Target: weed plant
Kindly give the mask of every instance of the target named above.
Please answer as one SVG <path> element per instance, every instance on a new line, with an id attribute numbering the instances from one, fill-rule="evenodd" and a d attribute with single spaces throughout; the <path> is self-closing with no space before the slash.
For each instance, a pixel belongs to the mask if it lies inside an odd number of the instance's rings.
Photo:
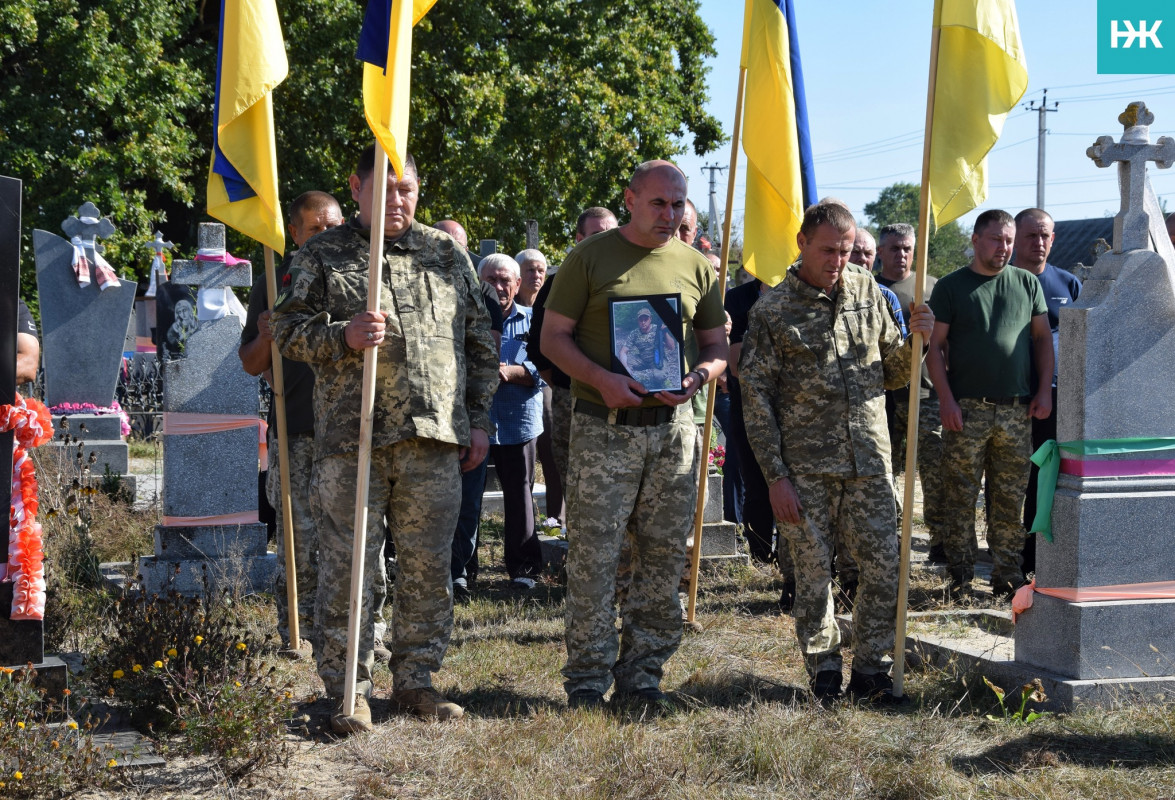
<path id="1" fill-rule="evenodd" d="M 103 788 L 113 785 L 115 777 L 111 770 L 118 765 L 109 749 L 96 743 L 93 736 L 94 724 L 84 717 L 80 722 L 67 718 L 55 700 L 47 698 L 35 683 L 36 671 L 30 666 L 21 669 L 0 668 L 0 796 L 13 798 L 64 797 L 81 788 Z"/>

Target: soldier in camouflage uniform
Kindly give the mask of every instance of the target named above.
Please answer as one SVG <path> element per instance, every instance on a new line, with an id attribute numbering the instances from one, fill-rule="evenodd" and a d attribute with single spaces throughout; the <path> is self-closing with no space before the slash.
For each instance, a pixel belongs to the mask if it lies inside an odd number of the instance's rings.
<path id="1" fill-rule="evenodd" d="M 291 515 L 296 574 L 300 638 L 313 642 L 314 607 L 317 583 L 317 526 L 311 511 L 310 485 L 314 451 L 313 408 L 313 371 L 304 363 L 283 358 L 283 368 Z M 266 494 L 276 513 L 279 571 L 275 587 L 279 634 L 289 647 L 282 653 L 293 658 L 303 658 L 310 651 L 300 642 L 290 641 L 288 626 L 285 547 L 278 435 L 275 404 L 270 410 Z M 272 356 L 266 277 L 262 273 L 253 284 L 238 354 L 247 373 L 271 378 Z M 310 191 L 302 194 L 291 203 L 288 216 L 291 238 L 298 249 L 315 234 L 343 223 L 342 212 L 336 199 L 326 192 Z M 279 285 L 289 271 L 293 253 L 289 253 L 274 272 Z"/>
<path id="2" fill-rule="evenodd" d="M 358 675 L 354 714 L 335 713 L 330 722 L 337 733 L 370 730 L 373 652 L 372 591 L 382 566 L 381 518 L 386 514 L 397 548 L 396 597 L 392 616 L 391 669 L 397 703 L 416 714 L 444 719 L 461 717 L 463 711 L 431 688 L 431 673 L 440 668 L 452 628 L 451 541 L 461 500 L 460 471 L 479 465 L 488 450 L 489 408 L 497 383 L 497 358 L 476 277 L 467 254 L 451 237 L 413 221 L 419 186 L 415 165 L 409 156 L 402 178 L 389 171 L 381 312 L 366 312 L 370 220 L 372 216 L 374 147 L 366 149 L 349 183 L 360 212 L 344 225 L 319 234 L 297 253 L 274 310 L 272 332 L 284 356 L 309 362 L 315 371 L 314 411 L 317 448 L 313 482 L 320 528 L 319 586 L 315 621 L 322 644 L 317 664 L 328 693 L 338 698 L 343 692 L 364 348 L 380 346 L 377 367 Z"/>
<path id="3" fill-rule="evenodd" d="M 1015 225 L 1011 215 L 995 208 L 978 216 L 972 234 L 973 261 L 939 280 L 929 300 L 937 318 L 926 363 L 939 398 L 943 435 L 942 469 L 946 480 L 944 545 L 952 593 L 962 598 L 970 594 L 976 556 L 975 507 L 982 473 L 988 474 L 988 517 L 987 544 L 993 560 L 991 579 L 994 597 L 1010 597 L 1022 581 L 1021 556 L 1026 537 L 1020 514 L 1028 481 L 1032 418 L 1045 420 L 1051 414 L 1054 355 L 1044 291 L 1033 273 L 1007 266 L 1014 244 Z M 1034 386 L 1031 375 L 1034 363 L 1037 373 Z"/>
<path id="4" fill-rule="evenodd" d="M 569 708 L 601 706 L 604 694 L 615 680 L 614 703 L 658 704 L 665 699 L 659 688 L 663 664 L 677 649 L 683 630 L 677 587 L 686 559 L 686 540 L 691 528 L 697 484 L 692 474 L 697 436 L 689 401 L 704 383 L 724 370 L 727 351 L 721 297 L 708 261 L 697 251 L 673 238 L 685 208 L 685 176 L 670 162 L 654 160 L 638 167 L 624 195 L 631 222 L 584 240 L 564 261 L 547 300 L 541 345 L 544 354 L 571 377 L 574 402 L 567 497 L 570 546 L 567 565 L 566 643 L 569 657 L 563 670 Z M 609 301 L 678 292 L 690 371 L 681 380 L 682 392 L 647 394 L 641 382 L 610 370 L 612 351 Z M 613 601 L 622 542 L 632 526 L 632 580 L 622 611 L 623 626 L 618 639 Z"/>
<path id="5" fill-rule="evenodd" d="M 855 238 L 855 220 L 843 206 L 827 204 L 809 207 L 797 238 L 801 255 L 778 286 L 765 294 L 751 309 L 739 365 L 747 436 L 765 476 L 780 533 L 790 542 L 796 572 L 795 627 L 813 691 L 823 701 L 839 696 L 842 682 L 840 636 L 833 612 L 830 566 L 838 527 L 859 568 L 859 590 L 853 613 L 853 665 L 849 689 L 855 696 L 876 699 L 892 697 L 888 672 L 894 645 L 899 552 L 883 389 L 899 387 L 908 378 L 911 353 L 873 278 L 845 269 Z M 910 329 L 929 334 L 934 319 L 926 305 L 917 307 L 911 317 Z"/>
<path id="6" fill-rule="evenodd" d="M 661 327 L 653 324 L 651 311 L 643 307 L 637 314 L 638 327 L 630 332 L 618 355 L 632 376 L 641 383 L 651 385 L 660 385 L 665 381 L 666 354 L 661 342 Z"/>

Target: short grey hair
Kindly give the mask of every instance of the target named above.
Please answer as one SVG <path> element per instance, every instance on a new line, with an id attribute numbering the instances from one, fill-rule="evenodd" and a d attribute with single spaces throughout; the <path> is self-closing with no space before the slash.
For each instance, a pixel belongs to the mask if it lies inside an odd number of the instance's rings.
<path id="1" fill-rule="evenodd" d="M 478 268 L 479 272 L 479 277 L 484 279 L 485 272 L 491 269 L 495 270 L 500 268 L 504 268 L 511 272 L 515 278 L 521 279 L 521 273 L 518 262 L 505 253 L 493 253 L 483 258 L 480 263 Z"/>
<path id="2" fill-rule="evenodd" d="M 540 261 L 546 266 L 547 260 L 543 253 L 537 249 L 529 248 L 518 253 L 515 257 L 517 264 L 522 265 L 531 261 Z"/>
<path id="3" fill-rule="evenodd" d="M 889 236 L 902 238 L 909 237 L 916 239 L 916 230 L 913 225 L 906 223 L 893 223 L 885 226 L 880 229 L 878 237 L 879 241 L 884 242 Z"/>

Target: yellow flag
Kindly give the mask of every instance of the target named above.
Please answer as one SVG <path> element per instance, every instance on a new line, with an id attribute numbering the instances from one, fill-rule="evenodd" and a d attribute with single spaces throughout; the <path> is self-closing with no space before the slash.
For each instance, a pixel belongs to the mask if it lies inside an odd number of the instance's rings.
<path id="1" fill-rule="evenodd" d="M 385 152 L 396 175 L 402 177 L 407 148 L 412 40 L 412 28 L 434 4 L 437 0 L 369 0 L 359 42 L 357 57 L 364 61 L 363 92 L 365 115 L 369 125 Z"/>
<path id="2" fill-rule="evenodd" d="M 1000 136 L 1008 113 L 1022 97 L 1028 86 L 1027 68 L 1013 0 L 936 0 L 934 26 L 940 33 L 935 89 L 930 164 L 930 201 L 936 227 L 941 227 L 980 205 L 987 197 L 986 157 Z"/>
<path id="3" fill-rule="evenodd" d="M 285 238 L 279 201 L 271 92 L 287 76 L 288 67 L 275 0 L 223 0 L 214 105 L 214 140 L 207 194 L 208 214 L 281 254 L 284 250 Z"/>
<path id="4" fill-rule="evenodd" d="M 770 285 L 778 283 L 799 252 L 796 239 L 807 203 L 813 202 L 816 193 L 793 0 L 746 0 L 741 68 L 746 69 L 746 81 L 742 144 L 747 157 L 743 252 L 743 268 Z"/>

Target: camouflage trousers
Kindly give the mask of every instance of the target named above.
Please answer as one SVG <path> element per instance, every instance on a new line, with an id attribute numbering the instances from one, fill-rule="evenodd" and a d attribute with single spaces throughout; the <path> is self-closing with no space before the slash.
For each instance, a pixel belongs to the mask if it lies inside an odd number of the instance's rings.
<path id="1" fill-rule="evenodd" d="M 688 404 L 678 407 L 672 422 L 653 426 L 620 426 L 580 413 L 573 414 L 567 494 L 569 537 L 567 596 L 565 618 L 568 659 L 563 671 L 567 694 L 582 688 L 604 692 L 614 683 L 623 693 L 660 685 L 663 665 L 679 647 L 683 623 L 677 591 L 686 560 L 686 541 L 694 513 L 696 486 L 693 474 L 696 430 Z M 622 629 L 617 635 L 614 599 L 621 550 L 629 528 L 631 532 L 631 583 L 621 609 Z"/>
<path id="2" fill-rule="evenodd" d="M 945 499 L 945 485 L 941 466 L 943 447 L 940 407 L 937 395 L 921 401 L 919 415 L 917 462 L 918 479 L 922 487 L 924 519 L 929 530 L 929 541 L 932 546 L 942 544 L 946 518 L 944 507 Z M 900 474 L 905 469 L 906 449 L 906 437 L 909 419 L 908 394 L 902 393 L 895 404 L 890 430 L 894 476 Z M 898 515 L 901 516 L 901 496 L 898 500 Z"/>
<path id="3" fill-rule="evenodd" d="M 359 628 L 359 662 L 356 690 L 370 695 L 373 686 L 371 672 L 374 661 L 374 603 L 384 584 L 383 556 L 385 515 L 397 547 L 396 593 L 392 616 L 391 671 L 396 691 L 431 686 L 431 673 L 440 669 L 452 629 L 451 545 L 461 501 L 461 484 L 456 445 L 416 437 L 372 450 L 361 616 Z M 341 696 L 344 686 L 357 464 L 357 455 L 345 454 L 325 457 L 315 464 L 314 491 L 320 523 L 320 554 L 316 625 L 323 647 L 317 652 L 319 673 L 330 696 Z"/>
<path id="4" fill-rule="evenodd" d="M 841 639 L 834 613 L 830 568 L 836 532 L 840 530 L 847 550 L 859 567 L 859 586 L 853 613 L 853 668 L 865 674 L 885 673 L 891 668 L 895 637 L 899 552 L 896 512 L 891 476 L 887 475 L 852 478 L 816 475 L 794 475 L 790 478 L 802 504 L 801 525 L 777 521 L 779 531 L 788 541 L 795 564 L 796 590 L 794 613 L 797 637 L 809 674 L 842 668 Z"/>
<path id="5" fill-rule="evenodd" d="M 573 408 L 573 400 L 570 389 L 556 386 L 551 386 L 551 446 L 556 466 L 562 480 L 566 485 L 569 467 L 569 446 Z"/>
<path id="6" fill-rule="evenodd" d="M 963 432 L 944 430 L 942 472 L 944 477 L 946 522 L 943 542 L 952 579 L 968 584 L 973 578 L 976 555 L 975 508 L 983 474 L 987 474 L 988 531 L 987 542 L 993 561 L 992 584 L 1009 583 L 1016 587 L 1022 582 L 1021 555 L 1026 535 L 1020 518 L 1028 479 L 1031 442 L 1031 423 L 1025 403 L 1012 406 L 987 404 L 978 399 L 964 398 L 959 401 L 963 422 Z"/>
<path id="7" fill-rule="evenodd" d="M 310 434 L 287 436 L 290 497 L 298 611 L 299 638 L 310 640 L 318 650 L 313 624 L 318 572 L 318 528 L 311 509 L 311 484 L 314 459 L 314 437 Z M 297 648 L 297 643 L 290 641 L 285 546 L 281 478 L 279 463 L 279 446 L 276 437 L 270 437 L 268 449 L 268 471 L 266 483 L 266 494 L 276 513 L 279 570 L 274 589 L 278 616 L 278 630 L 283 642 Z"/>

